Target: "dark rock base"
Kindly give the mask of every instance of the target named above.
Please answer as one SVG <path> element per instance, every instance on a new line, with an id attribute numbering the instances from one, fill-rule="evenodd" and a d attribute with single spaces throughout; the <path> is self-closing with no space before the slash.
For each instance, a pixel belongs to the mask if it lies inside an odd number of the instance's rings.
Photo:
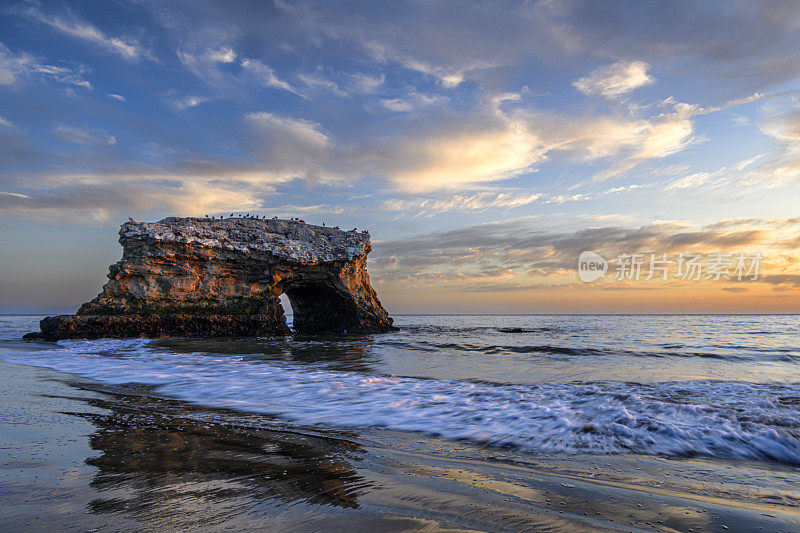
<path id="1" fill-rule="evenodd" d="M 63 315 L 44 318 L 40 323 L 41 334 L 29 334 L 26 338 L 60 339 L 75 338 L 91 338 L 110 337 L 114 338 L 179 336 L 198 337 L 287 335 L 291 333 L 281 312 L 281 317 L 262 315 L 204 315 L 170 314 L 145 316 L 135 315 Z"/>

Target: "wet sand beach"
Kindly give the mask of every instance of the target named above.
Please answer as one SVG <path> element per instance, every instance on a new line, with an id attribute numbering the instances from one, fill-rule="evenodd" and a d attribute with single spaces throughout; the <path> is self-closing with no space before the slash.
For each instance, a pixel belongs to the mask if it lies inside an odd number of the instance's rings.
<path id="1" fill-rule="evenodd" d="M 800 472 L 793 466 L 741 461 L 710 461 L 700 458 L 672 459 L 632 455 L 522 454 L 513 449 L 442 440 L 414 433 L 375 429 L 347 431 L 289 424 L 269 416 L 208 408 L 160 396 L 151 386 L 113 386 L 46 369 L 3 363 L 0 367 L 0 518 L 4 531 L 93 531 L 156 530 L 411 531 L 470 530 L 491 531 L 795 531 L 800 529 Z"/>

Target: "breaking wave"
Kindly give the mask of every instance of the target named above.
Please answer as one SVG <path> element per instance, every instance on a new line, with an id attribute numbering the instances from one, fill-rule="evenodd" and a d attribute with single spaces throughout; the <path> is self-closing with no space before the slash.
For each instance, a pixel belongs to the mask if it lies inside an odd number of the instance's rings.
<path id="1" fill-rule="evenodd" d="M 159 394 L 208 406 L 275 415 L 293 423 L 350 427 L 375 427 L 428 433 L 450 439 L 462 439 L 544 453 L 646 454 L 670 456 L 702 456 L 771 460 L 800 466 L 800 386 L 706 380 L 658 383 L 646 385 L 614 382 L 549 383 L 514 385 L 470 381 L 402 377 L 328 368 L 322 365 L 263 359 L 252 356 L 170 352 L 144 340 L 98 340 L 94 341 L 63 341 L 34 350 L 4 351 L 0 358 L 8 362 L 38 366 L 80 375 L 110 384 L 140 383 L 158 386 Z"/>

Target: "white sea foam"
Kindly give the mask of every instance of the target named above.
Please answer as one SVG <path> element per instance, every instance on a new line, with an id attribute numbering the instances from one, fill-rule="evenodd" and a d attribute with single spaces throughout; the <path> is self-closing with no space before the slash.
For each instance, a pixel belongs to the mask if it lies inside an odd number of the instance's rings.
<path id="1" fill-rule="evenodd" d="M 639 453 L 674 456 L 699 455 L 734 458 L 769 459 L 800 465 L 800 422 L 797 403 L 800 392 L 798 385 L 771 385 L 732 381 L 691 381 L 642 385 L 608 382 L 513 385 L 399 377 L 330 369 L 321 366 L 230 355 L 178 354 L 161 350 L 142 340 L 103 340 L 95 341 L 63 341 L 39 352 L 2 353 L 4 361 L 46 367 L 115 384 L 136 382 L 159 386 L 164 395 L 210 406 L 273 414 L 297 423 L 352 427 L 370 426 L 435 434 L 450 439 L 466 439 L 498 445 L 511 445 L 535 452 Z"/>

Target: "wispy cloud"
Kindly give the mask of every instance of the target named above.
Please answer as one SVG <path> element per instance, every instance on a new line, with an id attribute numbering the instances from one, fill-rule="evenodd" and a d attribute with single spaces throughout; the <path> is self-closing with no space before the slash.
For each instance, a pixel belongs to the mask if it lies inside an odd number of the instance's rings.
<path id="1" fill-rule="evenodd" d="M 349 91 L 359 94 L 371 94 L 376 92 L 385 83 L 385 77 L 382 73 L 376 74 L 357 73 L 348 75 L 347 87 Z"/>
<path id="2" fill-rule="evenodd" d="M 391 112 L 406 113 L 430 106 L 441 105 L 447 103 L 447 98 L 443 96 L 434 94 L 432 95 L 424 94 L 417 91 L 412 91 L 405 95 L 389 98 L 382 98 L 380 101 L 382 107 Z"/>
<path id="3" fill-rule="evenodd" d="M 252 133 L 250 151 L 264 163 L 264 170 L 286 179 L 298 177 L 316 180 L 324 180 L 330 177 L 330 160 L 333 147 L 332 141 L 320 124 L 306 120 L 278 116 L 267 112 L 254 112 L 246 115 L 244 120 Z"/>
<path id="4" fill-rule="evenodd" d="M 111 99 L 116 100 L 120 102 L 125 102 L 126 98 L 121 95 L 113 93 L 110 93 L 106 95 L 106 96 Z"/>
<path id="5" fill-rule="evenodd" d="M 114 145 L 116 142 L 116 138 L 100 130 L 83 128 L 74 126 L 62 125 L 58 125 L 51 130 L 52 134 L 65 141 L 81 144 L 94 145 Z"/>
<path id="6" fill-rule="evenodd" d="M 442 86 L 449 88 L 454 88 L 461 84 L 465 79 L 466 73 L 468 69 L 461 69 L 436 65 L 427 62 L 418 58 L 404 54 L 396 49 L 387 46 L 377 41 L 364 42 L 364 45 L 374 59 L 383 62 L 395 62 L 410 70 L 418 72 L 432 77 L 439 81 Z M 478 68 L 477 64 L 474 68 Z"/>
<path id="7" fill-rule="evenodd" d="M 237 53 L 233 49 L 229 47 L 221 47 L 221 48 L 208 51 L 207 58 L 211 61 L 221 63 L 234 63 L 237 57 Z"/>
<path id="8" fill-rule="evenodd" d="M 23 11 L 29 16 L 49 26 L 66 35 L 82 40 L 100 47 L 130 61 L 136 61 L 146 54 L 137 41 L 132 39 L 125 39 L 108 35 L 95 26 L 71 14 L 65 15 L 46 14 L 34 7 Z"/>
<path id="9" fill-rule="evenodd" d="M 389 199 L 383 202 L 381 209 L 389 211 L 398 211 L 409 212 L 417 216 L 428 216 L 434 214 L 453 211 L 483 211 L 489 209 L 508 209 L 528 205 L 544 197 L 539 193 L 519 194 L 483 192 L 472 195 L 458 195 L 435 199 L 429 198 L 399 199 L 401 198 Z"/>
<path id="10" fill-rule="evenodd" d="M 26 53 L 15 54 L 4 44 L 0 42 L 0 85 L 12 85 L 26 78 L 41 77 L 51 79 L 66 84 L 88 89 L 92 88 L 92 84 L 83 77 L 86 68 L 81 66 L 75 67 L 70 67 L 46 64 Z"/>
<path id="11" fill-rule="evenodd" d="M 30 196 L 29 196 L 22 194 L 17 193 L 1 192 L 0 190 L 0 201 L 1 203 L 3 197 L 7 198 L 8 199 L 30 199 Z"/>
<path id="12" fill-rule="evenodd" d="M 177 109 L 182 110 L 195 107 L 209 101 L 209 98 L 202 96 L 193 95 L 184 97 L 173 99 L 171 103 L 173 107 Z"/>
<path id="13" fill-rule="evenodd" d="M 288 83 L 280 79 L 276 74 L 274 70 L 260 60 L 246 58 L 241 61 L 241 66 L 256 79 L 258 83 L 266 87 L 287 91 L 302 96 L 295 88 Z"/>
<path id="14" fill-rule="evenodd" d="M 325 76 L 321 73 L 317 72 L 318 73 L 300 73 L 297 76 L 301 83 L 310 88 L 320 90 L 324 90 L 340 97 L 347 97 L 351 95 L 348 92 L 344 90 L 334 81 Z"/>
<path id="15" fill-rule="evenodd" d="M 641 61 L 627 61 L 623 60 L 600 68 L 592 72 L 589 76 L 575 80 L 573 84 L 578 90 L 588 95 L 601 95 L 607 98 L 617 98 L 643 86 L 653 83 L 654 79 L 647 73 L 650 65 Z"/>

